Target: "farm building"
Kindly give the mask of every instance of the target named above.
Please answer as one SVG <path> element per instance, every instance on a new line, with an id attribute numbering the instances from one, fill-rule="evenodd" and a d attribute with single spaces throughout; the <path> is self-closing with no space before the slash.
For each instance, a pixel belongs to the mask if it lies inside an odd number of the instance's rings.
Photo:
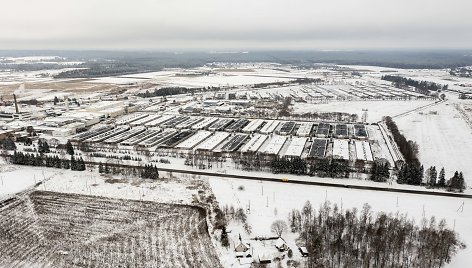
<path id="1" fill-rule="evenodd" d="M 355 141 L 356 157 L 356 159 L 368 162 L 372 162 L 374 160 L 373 157 L 369 142 L 365 141 Z"/>
<path id="2" fill-rule="evenodd" d="M 169 115 L 163 115 L 163 116 L 146 123 L 145 124 L 146 127 L 154 127 L 159 126 L 159 125 L 164 123 L 175 118 L 175 116 Z"/>
<path id="3" fill-rule="evenodd" d="M 268 120 L 261 130 L 260 129 L 260 133 L 265 134 L 269 134 L 274 132 L 278 125 L 279 125 L 280 121 L 276 120 Z"/>
<path id="4" fill-rule="evenodd" d="M 259 149 L 267 139 L 269 137 L 266 135 L 260 134 L 256 134 L 242 147 L 241 152 L 244 153 L 257 152 Z"/>
<path id="5" fill-rule="evenodd" d="M 242 129 L 242 132 L 251 133 L 256 131 L 261 127 L 262 127 L 265 121 L 262 119 L 253 119 L 249 124 Z"/>
<path id="6" fill-rule="evenodd" d="M 208 131 L 198 131 L 196 134 L 185 140 L 176 146 L 176 148 L 181 149 L 189 150 L 192 149 L 210 136 L 211 136 L 212 132 Z"/>
<path id="7" fill-rule="evenodd" d="M 161 115 L 150 115 L 148 116 L 135 121 L 129 123 L 130 126 L 144 126 L 146 122 L 147 123 L 157 119 L 161 117 Z"/>
<path id="8" fill-rule="evenodd" d="M 195 124 L 201 121 L 203 121 L 203 118 L 199 117 L 191 117 L 190 119 L 175 126 L 175 128 L 180 129 L 188 129 L 192 127 Z"/>
<path id="9" fill-rule="evenodd" d="M 148 147 L 152 147 L 157 145 L 176 135 L 177 133 L 177 131 L 173 130 L 166 130 L 162 132 L 157 134 L 157 135 L 152 136 L 145 140 L 138 143 L 139 146 Z"/>
<path id="10" fill-rule="evenodd" d="M 207 117 L 209 118 L 205 118 L 201 121 L 193 125 L 192 126 L 191 128 L 195 130 L 199 130 L 207 128 L 209 126 L 218 120 L 218 118 L 212 117 Z"/>
<path id="11" fill-rule="evenodd" d="M 176 146 L 178 144 L 185 141 L 186 140 L 195 134 L 195 132 L 190 130 L 185 130 L 178 133 L 178 134 L 171 137 L 165 141 L 158 145 L 158 147 L 163 148 L 172 148 Z"/>
<path id="12" fill-rule="evenodd" d="M 237 120 L 227 127 L 225 129 L 226 131 L 231 132 L 235 132 L 242 131 L 240 130 L 248 124 L 249 124 L 249 120 L 245 119 L 239 119 Z"/>
<path id="13" fill-rule="evenodd" d="M 349 143 L 347 140 L 333 139 L 333 149 L 332 153 L 333 159 L 336 159 L 349 160 Z"/>
<path id="14" fill-rule="evenodd" d="M 130 128 L 125 126 L 121 126 L 100 134 L 87 139 L 85 140 L 88 142 L 96 143 L 97 142 L 102 142 L 105 140 L 118 135 L 128 130 Z"/>
<path id="15" fill-rule="evenodd" d="M 316 134 L 317 137 L 323 137 L 325 138 L 329 136 L 330 126 L 329 124 L 323 123 L 319 123 L 317 127 Z"/>
<path id="16" fill-rule="evenodd" d="M 230 134 L 226 132 L 215 132 L 215 134 L 211 136 L 207 139 L 198 145 L 194 150 L 211 151 L 214 149 L 230 136 Z"/>
<path id="17" fill-rule="evenodd" d="M 170 120 L 160 125 L 164 128 L 174 128 L 175 126 L 180 124 L 184 122 L 185 121 L 189 120 L 191 118 L 188 116 L 184 116 L 186 117 L 177 117 L 173 118 Z"/>
<path id="18" fill-rule="evenodd" d="M 346 124 L 337 124 L 335 128 L 335 132 L 334 136 L 338 138 L 347 138 L 348 136 L 348 128 Z"/>
<path id="19" fill-rule="evenodd" d="M 311 145 L 309 153 L 309 157 L 312 158 L 324 158 L 326 154 L 326 150 L 328 142 L 328 140 L 326 139 L 313 139 L 312 145 Z"/>
<path id="20" fill-rule="evenodd" d="M 105 143 L 114 144 L 121 142 L 132 137 L 141 133 L 145 131 L 145 128 L 141 126 L 142 127 L 135 127 L 128 131 L 122 133 L 113 137 L 104 140 Z"/>
<path id="21" fill-rule="evenodd" d="M 295 122 L 293 121 L 288 121 L 290 122 L 285 122 L 280 124 L 279 130 L 276 132 L 281 135 L 290 135 L 294 129 L 295 125 Z"/>
<path id="22" fill-rule="evenodd" d="M 293 137 L 291 140 L 289 145 L 284 155 L 284 156 L 289 157 L 301 157 L 302 154 L 306 144 L 307 138 L 303 137 Z"/>
<path id="23" fill-rule="evenodd" d="M 303 122 L 298 129 L 296 134 L 297 136 L 306 137 L 310 136 L 311 132 L 312 129 L 314 124 L 310 122 Z"/>
<path id="24" fill-rule="evenodd" d="M 90 138 L 98 135 L 105 132 L 109 131 L 113 129 L 113 126 L 107 125 L 105 126 L 100 126 L 93 129 L 88 130 L 88 131 L 77 134 L 70 139 L 72 141 L 83 141 Z"/>
<path id="25" fill-rule="evenodd" d="M 272 136 L 270 141 L 261 152 L 261 153 L 269 155 L 277 155 L 280 151 L 284 145 L 287 139 L 287 137 L 283 136 L 276 135 Z"/>
<path id="26" fill-rule="evenodd" d="M 367 132 L 365 126 L 365 125 L 356 124 L 355 126 L 354 124 L 354 135 L 356 138 L 363 139 L 367 139 L 368 137 Z"/>
<path id="27" fill-rule="evenodd" d="M 235 120 L 228 118 L 221 118 L 217 120 L 219 121 L 214 122 L 213 124 L 208 127 L 208 130 L 213 131 L 218 131 L 223 130 L 233 122 Z"/>
<path id="28" fill-rule="evenodd" d="M 122 145 L 126 145 L 130 146 L 135 145 L 138 143 L 147 139 L 158 134 L 160 131 L 161 130 L 153 129 L 148 129 L 141 133 L 130 137 L 127 139 L 121 142 Z"/>
<path id="29" fill-rule="evenodd" d="M 248 135 L 246 134 L 236 134 L 230 138 L 228 142 L 227 142 L 221 147 L 221 151 L 226 152 L 232 152 L 237 150 L 241 147 L 243 143 L 248 137 Z"/>

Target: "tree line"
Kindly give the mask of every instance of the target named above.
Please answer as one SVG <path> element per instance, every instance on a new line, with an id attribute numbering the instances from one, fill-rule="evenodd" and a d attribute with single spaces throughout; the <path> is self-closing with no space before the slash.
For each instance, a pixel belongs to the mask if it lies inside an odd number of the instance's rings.
<path id="1" fill-rule="evenodd" d="M 427 95 L 429 95 L 431 91 L 437 92 L 442 90 L 446 90 L 448 89 L 448 85 L 442 85 L 437 83 L 426 81 L 419 81 L 399 76 L 391 75 L 385 75 L 380 79 L 384 80 L 389 81 L 393 83 L 395 87 L 400 88 L 404 88 L 408 86 L 414 87 L 415 88 L 417 92 Z"/>
<path id="2" fill-rule="evenodd" d="M 77 171 L 85 171 L 86 169 L 85 163 L 82 157 L 77 158 L 77 159 L 73 156 L 71 156 L 71 159 L 60 159 L 57 155 L 53 156 L 42 154 L 24 153 L 15 151 L 13 155 L 9 156 L 11 164 L 34 166 L 40 166 L 60 168 L 65 169 L 69 169 Z"/>
<path id="3" fill-rule="evenodd" d="M 300 233 L 299 242 L 305 245 L 309 253 L 306 261 L 307 267 L 441 267 L 450 262 L 458 251 L 465 248 L 465 244 L 460 241 L 457 233 L 447 227 L 445 220 L 438 221 L 432 216 L 428 221 L 425 217 L 419 226 L 414 224 L 414 220 L 410 219 L 404 214 L 388 214 L 381 212 L 374 215 L 369 205 L 365 204 L 360 213 L 356 208 L 344 210 L 337 205 L 326 202 L 316 211 L 308 201 L 301 210 L 293 210 L 289 215 L 288 221 L 291 231 Z"/>
<path id="4" fill-rule="evenodd" d="M 182 94 L 191 94 L 203 92 L 214 91 L 218 91 L 222 88 L 219 87 L 209 86 L 207 87 L 196 88 L 180 87 L 169 87 L 157 88 L 152 91 L 146 90 L 146 92 L 142 93 L 142 92 L 137 94 L 137 96 L 144 98 L 159 97 Z"/>

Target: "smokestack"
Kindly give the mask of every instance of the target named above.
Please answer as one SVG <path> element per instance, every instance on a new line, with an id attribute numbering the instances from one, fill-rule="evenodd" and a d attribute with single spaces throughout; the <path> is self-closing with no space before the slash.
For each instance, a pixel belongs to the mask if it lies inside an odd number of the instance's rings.
<path id="1" fill-rule="evenodd" d="M 16 114 L 19 114 L 19 110 L 17 101 L 16 96 L 14 93 L 13 96 L 15 104 Z"/>

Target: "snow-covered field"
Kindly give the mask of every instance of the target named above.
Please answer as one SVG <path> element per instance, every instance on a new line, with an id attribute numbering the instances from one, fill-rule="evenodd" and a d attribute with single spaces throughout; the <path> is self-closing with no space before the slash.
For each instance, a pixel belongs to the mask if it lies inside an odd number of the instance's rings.
<path id="1" fill-rule="evenodd" d="M 466 182 L 468 186 L 472 186 L 472 129 L 468 126 L 459 113 L 454 107 L 453 102 L 449 101 L 425 110 L 420 113 L 412 113 L 403 117 L 395 118 L 400 130 L 406 137 L 418 143 L 419 147 L 419 158 L 426 168 L 434 165 L 439 171 L 441 167 L 445 168 L 447 178 L 451 178 L 455 171 L 463 171 Z M 428 113 L 431 111 L 437 111 L 437 114 Z"/>
<path id="2" fill-rule="evenodd" d="M 250 211 L 247 216 L 253 232 L 250 237 L 270 235 L 270 226 L 274 220 L 279 219 L 287 221 L 288 213 L 293 209 L 301 209 L 306 201 L 310 201 L 316 210 L 326 200 L 339 205 L 346 209 L 356 207 L 360 210 L 364 203 L 370 203 L 374 212 L 405 213 L 419 223 L 424 216 L 428 218 L 434 216 L 438 219 L 446 219 L 448 226 L 458 232 L 461 240 L 469 246 L 464 250 L 459 252 L 453 260 L 447 267 L 461 268 L 469 266 L 472 252 L 472 230 L 470 226 L 472 219 L 472 200 L 444 197 L 424 196 L 418 195 L 369 191 L 288 184 L 269 182 L 224 179 L 211 177 L 209 181 L 215 195 L 221 206 L 232 205 L 236 208 L 246 209 L 250 206 Z M 295 248 L 294 240 L 297 236 L 291 233 L 283 236 L 290 247 Z M 244 190 L 240 190 L 239 186 L 243 186 Z M 295 257 L 299 256 L 295 249 Z M 464 203 L 463 210 L 459 208 Z"/>
<path id="3" fill-rule="evenodd" d="M 371 123 L 381 121 L 383 116 L 392 116 L 424 106 L 434 102 L 429 100 L 414 100 L 410 101 L 339 101 L 319 104 L 305 103 L 296 103 L 294 106 L 294 113 L 319 112 L 343 112 L 353 114 L 357 114 L 361 119 L 364 112 L 363 109 L 367 109 L 367 122 Z"/>
<path id="4" fill-rule="evenodd" d="M 58 173 L 59 170 L 43 168 L 19 168 L 16 166 L 12 166 L 4 164 L 0 164 L 0 200 L 4 199 L 11 195 L 22 191 L 26 189 L 34 186 L 35 184 L 51 177 Z"/>

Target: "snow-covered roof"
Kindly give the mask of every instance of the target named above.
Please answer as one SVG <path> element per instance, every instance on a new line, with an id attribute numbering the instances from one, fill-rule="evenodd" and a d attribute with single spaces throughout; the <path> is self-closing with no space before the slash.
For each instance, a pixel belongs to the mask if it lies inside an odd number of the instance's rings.
<path id="1" fill-rule="evenodd" d="M 215 134 L 204 141 L 195 148 L 197 150 L 212 150 L 215 148 L 227 138 L 230 134 L 226 132 L 215 132 Z"/>
<path id="2" fill-rule="evenodd" d="M 181 143 L 176 146 L 176 148 L 185 149 L 191 149 L 200 143 L 207 138 L 213 133 L 209 131 L 198 131 L 196 134 L 187 139 L 186 139 Z"/>
<path id="3" fill-rule="evenodd" d="M 285 156 L 293 156 L 300 157 L 302 153 L 307 140 L 307 138 L 303 137 L 293 137 L 285 153 Z"/>
<path id="4" fill-rule="evenodd" d="M 360 160 L 369 161 L 373 161 L 373 157 L 370 146 L 369 142 L 365 141 L 355 141 L 356 154 L 356 158 Z"/>
<path id="5" fill-rule="evenodd" d="M 149 122 L 145 123 L 146 128 L 147 127 L 150 127 L 157 126 L 174 118 L 174 116 L 170 115 L 165 115 L 161 117 L 153 120 Z"/>
<path id="6" fill-rule="evenodd" d="M 153 121 L 161 117 L 161 115 L 157 115 L 153 114 L 155 115 L 150 115 L 139 119 L 135 121 L 131 122 L 130 123 L 131 126 L 140 126 L 144 125 L 149 122 Z"/>
<path id="7" fill-rule="evenodd" d="M 333 142 L 333 151 L 332 153 L 334 158 L 349 160 L 349 144 L 347 140 L 334 139 Z"/>
<path id="8" fill-rule="evenodd" d="M 297 131 L 297 135 L 300 136 L 309 136 L 310 133 L 313 126 L 313 123 L 309 122 L 306 122 L 302 123 Z"/>
<path id="9" fill-rule="evenodd" d="M 254 119 L 246 126 L 241 130 L 244 132 L 252 132 L 256 130 L 264 123 L 264 120 L 262 119 Z"/>
<path id="10" fill-rule="evenodd" d="M 285 136 L 273 135 L 269 143 L 265 148 L 263 152 L 263 153 L 270 154 L 278 154 L 281 149 L 283 146 L 287 138 Z"/>
<path id="11" fill-rule="evenodd" d="M 282 246 L 286 245 L 286 242 L 280 237 L 276 240 L 275 245 L 278 249 L 279 248 L 284 247 Z"/>
<path id="12" fill-rule="evenodd" d="M 196 130 L 205 128 L 207 127 L 218 120 L 218 118 L 213 117 L 209 117 L 207 118 L 206 118 L 202 121 L 199 122 L 192 126 L 192 129 L 196 129 Z"/>
<path id="13" fill-rule="evenodd" d="M 266 134 L 268 134 L 274 132 L 274 131 L 280 122 L 281 121 L 275 120 L 271 120 L 267 121 L 266 125 L 262 128 L 260 132 Z"/>
<path id="14" fill-rule="evenodd" d="M 241 152 L 256 152 L 262 145 L 267 139 L 269 137 L 266 135 L 260 134 L 256 134 L 242 147 Z"/>

